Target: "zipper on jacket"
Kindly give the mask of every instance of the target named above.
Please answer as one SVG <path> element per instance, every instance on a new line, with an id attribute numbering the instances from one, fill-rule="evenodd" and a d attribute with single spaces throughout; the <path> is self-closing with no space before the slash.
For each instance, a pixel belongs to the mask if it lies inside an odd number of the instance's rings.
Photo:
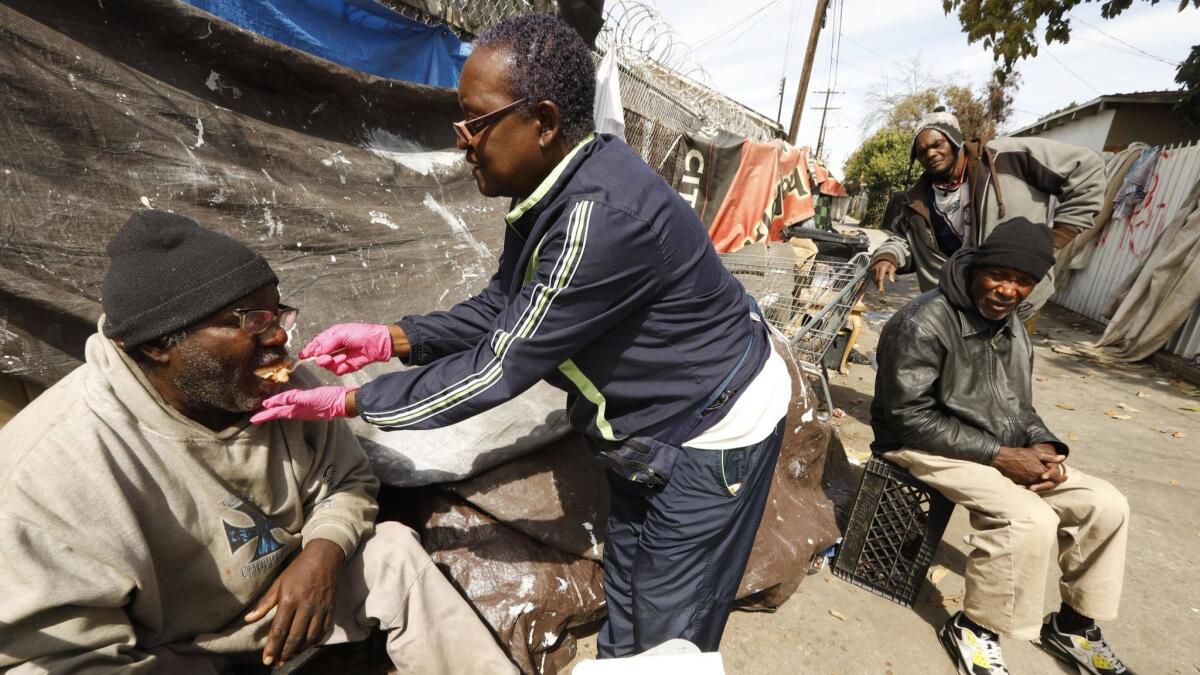
<path id="1" fill-rule="evenodd" d="M 996 366 L 998 359 L 995 340 L 1000 336 L 998 332 L 987 340 L 992 355 L 989 361 L 989 371 L 993 393 L 999 407 L 1003 412 L 1007 425 L 1011 432 L 1015 435 L 1018 430 L 1015 420 L 1009 415 L 1003 398 L 1000 393 L 998 386 L 998 372 Z"/>

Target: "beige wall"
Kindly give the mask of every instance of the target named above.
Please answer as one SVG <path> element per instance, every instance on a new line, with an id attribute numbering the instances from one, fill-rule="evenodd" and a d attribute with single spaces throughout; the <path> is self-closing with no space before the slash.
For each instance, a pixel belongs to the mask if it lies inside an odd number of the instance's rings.
<path id="1" fill-rule="evenodd" d="M 1115 152 L 1125 148 L 1133 142 L 1140 141 L 1152 146 L 1172 144 L 1200 139 L 1200 126 L 1184 127 L 1171 111 L 1169 105 L 1148 105 L 1126 104 L 1116 110 L 1116 115 L 1104 144 L 1104 150 Z"/>

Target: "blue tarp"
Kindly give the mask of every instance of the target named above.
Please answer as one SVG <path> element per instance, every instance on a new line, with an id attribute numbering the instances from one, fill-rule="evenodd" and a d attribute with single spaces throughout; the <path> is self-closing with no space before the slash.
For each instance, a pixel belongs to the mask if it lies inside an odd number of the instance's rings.
<path id="1" fill-rule="evenodd" d="M 463 43 L 444 26 L 432 27 L 405 17 L 373 0 L 185 0 L 190 4 L 236 25 L 281 43 L 357 70 L 389 78 L 449 88 L 457 87 L 459 74 L 471 47 L 470 43 Z"/>

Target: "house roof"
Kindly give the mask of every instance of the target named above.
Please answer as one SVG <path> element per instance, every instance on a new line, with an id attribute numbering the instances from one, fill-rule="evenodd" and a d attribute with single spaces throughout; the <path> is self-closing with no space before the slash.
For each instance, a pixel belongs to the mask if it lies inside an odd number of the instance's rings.
<path id="1" fill-rule="evenodd" d="M 1131 104 L 1174 104 L 1179 102 L 1183 95 L 1181 91 L 1156 91 L 1121 93 L 1100 96 L 1090 101 L 1047 116 L 1012 132 L 1008 135 L 1017 136 L 1033 134 L 1068 123 L 1081 117 L 1097 114 L 1105 110 Z"/>

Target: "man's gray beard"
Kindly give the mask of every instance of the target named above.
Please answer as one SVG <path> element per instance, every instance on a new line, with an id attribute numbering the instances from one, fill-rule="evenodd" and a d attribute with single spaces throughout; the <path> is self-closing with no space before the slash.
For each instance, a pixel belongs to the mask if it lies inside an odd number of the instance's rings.
<path id="1" fill-rule="evenodd" d="M 193 339 L 185 339 L 176 346 L 176 355 L 180 360 L 176 375 L 170 383 L 176 390 L 185 406 L 191 409 L 211 408 L 232 412 L 247 413 L 258 408 L 261 403 L 260 397 L 239 390 L 238 383 L 245 381 L 247 365 L 242 364 L 226 363 L 210 352 L 204 349 Z"/>

